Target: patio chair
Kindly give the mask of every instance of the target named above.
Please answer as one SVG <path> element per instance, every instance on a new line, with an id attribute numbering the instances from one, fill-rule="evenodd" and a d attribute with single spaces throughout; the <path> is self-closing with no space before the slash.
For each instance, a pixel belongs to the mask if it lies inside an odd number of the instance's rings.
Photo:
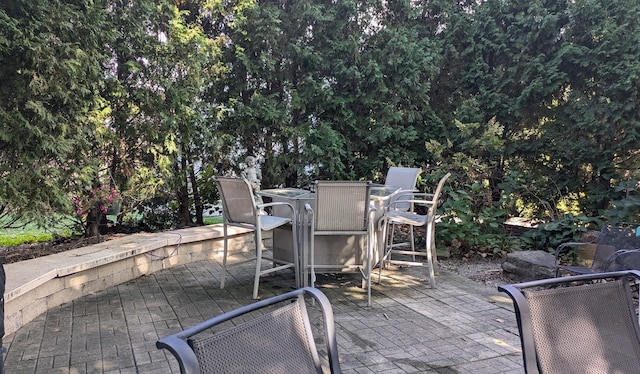
<path id="1" fill-rule="evenodd" d="M 306 287 L 263 300 L 223 314 L 180 332 L 164 338 L 156 342 L 156 348 L 169 350 L 177 359 L 182 374 L 218 373 L 223 374 L 284 373 L 323 373 L 319 352 L 316 346 L 304 296 L 310 296 L 319 304 L 323 317 L 323 327 L 326 355 L 323 359 L 332 373 L 341 373 L 332 308 L 330 302 L 322 292 L 317 289 Z M 214 327 L 229 321 L 236 325 L 224 330 L 214 331 L 210 334 Z M 265 312 L 257 317 L 249 313 L 260 310 Z M 201 337 L 195 337 L 199 334 L 206 335 Z"/>
<path id="2" fill-rule="evenodd" d="M 379 271 L 379 279 L 381 280 L 381 272 L 383 267 L 387 264 L 394 264 L 412 266 L 424 266 L 429 268 L 429 281 L 432 288 L 436 288 L 435 273 L 437 270 L 437 257 L 435 245 L 435 222 L 436 214 L 441 192 L 446 181 L 452 174 L 448 173 L 441 178 L 434 193 L 412 193 L 407 195 L 409 198 L 400 197 L 390 205 L 387 215 L 387 232 L 389 232 L 387 243 L 386 252 L 381 261 Z M 388 228 L 398 224 L 409 225 L 413 231 L 413 227 L 424 227 L 425 231 L 425 251 L 416 250 L 413 243 L 394 243 L 394 230 Z M 410 204 L 411 208 L 407 211 L 394 209 L 397 204 Z M 426 210 L 426 214 L 420 214 L 414 211 L 416 206 L 423 206 Z M 409 249 L 396 249 L 396 248 L 409 246 Z M 426 258 L 426 261 L 417 261 L 418 258 Z M 406 256 L 412 256 L 408 260 Z"/>
<path id="3" fill-rule="evenodd" d="M 398 187 L 401 189 L 389 200 L 389 206 L 401 197 L 407 198 L 411 192 L 417 192 L 415 189 L 418 177 L 422 170 L 419 168 L 397 167 L 393 166 L 388 169 L 385 181 L 385 185 Z M 400 202 L 394 205 L 394 210 L 398 210 L 407 211 L 411 208 L 411 204 L 407 202 Z M 412 226 L 409 232 L 409 242 L 411 245 L 412 250 L 414 250 L 414 231 Z M 395 230 L 395 225 L 391 225 L 391 231 Z"/>
<path id="4" fill-rule="evenodd" d="M 585 274 L 623 270 L 640 270 L 640 226 L 636 223 L 612 223 L 603 226 L 596 240 L 588 242 L 570 242 L 561 244 L 556 250 L 555 255 L 555 273 L 556 277 L 560 275 L 560 269 L 573 274 Z M 570 250 L 576 249 L 581 247 L 593 251 L 593 256 L 585 261 L 583 264 L 573 265 L 565 265 L 561 264 L 562 256 Z"/>
<path id="5" fill-rule="evenodd" d="M 216 182 L 223 206 L 223 225 L 224 245 L 220 289 L 224 288 L 227 269 L 228 247 L 228 226 L 247 228 L 254 231 L 255 239 L 255 257 L 236 262 L 234 265 L 256 260 L 253 294 L 254 299 L 258 299 L 258 292 L 260 276 L 289 268 L 294 268 L 296 287 L 300 287 L 298 253 L 297 240 L 293 240 L 293 262 L 287 262 L 263 256 L 262 231 L 269 231 L 287 224 L 291 224 L 293 237 L 297 239 L 297 225 L 294 221 L 296 216 L 294 208 L 290 203 L 278 202 L 256 204 L 250 183 L 245 179 L 225 177 L 216 177 Z M 282 206 L 289 207 L 291 214 L 287 217 L 272 216 L 263 214 L 265 207 Z M 266 269 L 262 269 L 262 259 L 272 261 L 274 266 Z"/>
<path id="6" fill-rule="evenodd" d="M 640 272 L 635 271 L 613 272 L 571 276 L 500 286 L 499 290 L 508 294 L 513 299 L 521 343 L 526 374 L 545 373 L 579 374 L 590 373 L 638 373 L 640 369 L 640 332 L 631 290 L 640 279 Z"/>
<path id="7" fill-rule="evenodd" d="M 304 204 L 311 223 L 310 227 L 309 246 L 308 264 L 311 275 L 311 286 L 314 286 L 316 278 L 316 271 L 321 270 L 341 271 L 345 268 L 350 269 L 357 268 L 363 277 L 363 286 L 367 291 L 367 305 L 371 306 L 371 269 L 373 265 L 371 236 L 373 231 L 373 209 L 370 202 L 370 194 L 371 182 L 365 181 L 316 181 L 314 185 L 315 189 L 315 205 L 313 210 L 310 204 Z M 330 263 L 316 263 L 316 255 L 315 240 L 316 236 L 360 236 L 365 238 L 364 257 L 359 252 L 359 247 L 355 241 L 348 255 L 355 254 L 356 264 Z"/>

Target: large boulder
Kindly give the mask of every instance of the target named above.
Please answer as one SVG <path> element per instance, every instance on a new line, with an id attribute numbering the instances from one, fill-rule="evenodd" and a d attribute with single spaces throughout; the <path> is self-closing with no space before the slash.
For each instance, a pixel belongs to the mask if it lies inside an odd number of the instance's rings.
<path id="1" fill-rule="evenodd" d="M 508 254 L 502 264 L 502 268 L 505 273 L 509 273 L 518 278 L 525 280 L 534 280 L 554 277 L 555 273 L 555 256 L 545 251 L 538 250 L 533 251 L 518 251 Z"/>

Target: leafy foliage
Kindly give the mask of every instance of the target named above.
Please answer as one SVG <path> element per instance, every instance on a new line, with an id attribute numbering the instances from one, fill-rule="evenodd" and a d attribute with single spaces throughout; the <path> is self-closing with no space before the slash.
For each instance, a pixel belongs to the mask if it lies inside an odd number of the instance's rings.
<path id="1" fill-rule="evenodd" d="M 95 8 L 92 2 L 61 2 L 53 7 L 49 1 L 6 1 L 0 7 L 0 58 L 3 62 L 0 78 L 3 83 L 0 87 L 0 196 L 0 205 L 10 207 L 13 214 L 24 215 L 31 219 L 42 221 L 47 215 L 72 209 L 67 193 L 71 187 L 68 182 L 85 173 L 86 168 L 92 168 L 91 161 L 84 156 L 95 138 L 95 129 L 103 125 L 97 121 L 96 114 L 102 104 L 100 94 L 104 62 L 108 57 L 103 49 L 105 35 L 109 34 L 106 14 Z"/>
<path id="2" fill-rule="evenodd" d="M 532 247 L 548 247 L 579 232 L 582 223 L 596 223 L 587 217 L 636 218 L 635 194 L 620 195 L 638 179 L 638 157 L 640 62 L 640 3 L 630 0 L 525 1 L 293 0 L 185 0 L 127 0 L 71 1 L 13 0 L 0 3 L 0 80 L 0 213 L 42 219 L 54 212 L 73 213 L 72 196 L 97 186 L 106 178 L 121 192 L 127 215 L 154 201 L 161 201 L 168 214 L 151 220 L 154 226 L 202 224 L 204 207 L 218 198 L 211 177 L 239 171 L 239 161 L 250 155 L 258 156 L 263 172 L 263 187 L 308 185 L 314 179 L 380 179 L 390 165 L 420 166 L 426 172 L 420 188 L 429 188 L 446 170 L 455 172 L 438 230 L 438 240 L 459 251 L 478 250 L 500 253 L 521 244 L 506 240 L 501 224 L 508 217 L 519 215 L 545 222 L 540 236 L 525 243 Z M 92 235 L 101 214 L 96 209 L 85 230 Z"/>

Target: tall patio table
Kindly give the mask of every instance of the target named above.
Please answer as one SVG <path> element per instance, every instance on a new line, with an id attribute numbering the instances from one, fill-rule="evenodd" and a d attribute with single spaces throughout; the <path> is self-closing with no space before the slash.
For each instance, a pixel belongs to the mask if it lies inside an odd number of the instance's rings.
<path id="1" fill-rule="evenodd" d="M 326 236 L 316 236 L 314 244 L 316 248 L 314 258 L 315 263 L 337 266 L 333 272 L 354 271 L 349 265 L 363 264 L 366 260 L 366 239 L 361 236 L 328 235 Z M 288 202 L 294 206 L 298 226 L 298 247 L 301 252 L 299 256 L 301 263 L 301 278 L 305 287 L 309 282 L 308 268 L 309 262 L 309 230 L 311 223 L 305 213 L 304 205 L 309 204 L 314 209 L 315 195 L 312 191 L 294 188 L 279 188 L 259 191 L 259 196 L 270 198 L 274 201 Z M 370 194 L 371 203 L 375 209 L 373 221 L 374 232 L 371 239 L 373 241 L 372 268 L 378 263 L 384 254 L 385 238 L 386 214 L 390 200 L 401 190 L 397 187 L 376 185 L 371 187 Z M 289 261 L 293 260 L 292 228 L 286 225 L 273 230 L 273 258 Z"/>

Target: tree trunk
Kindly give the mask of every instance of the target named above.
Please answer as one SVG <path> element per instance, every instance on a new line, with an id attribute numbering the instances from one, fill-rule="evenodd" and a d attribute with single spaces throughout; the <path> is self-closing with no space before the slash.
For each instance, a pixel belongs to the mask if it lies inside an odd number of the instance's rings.
<path id="1" fill-rule="evenodd" d="M 200 194 L 197 182 L 197 180 L 194 168 L 192 163 L 189 175 L 191 183 L 191 186 L 193 194 L 193 200 L 195 207 L 195 212 L 196 224 L 200 225 L 204 225 L 203 211 L 204 209 L 201 195 Z"/>
<path id="2" fill-rule="evenodd" d="M 85 237 L 94 237 L 100 235 L 100 229 L 99 225 L 102 215 L 100 211 L 97 207 L 94 207 L 88 212 L 86 225 L 85 230 Z"/>
<path id="3" fill-rule="evenodd" d="M 180 226 L 188 226 L 192 224 L 192 222 L 189 207 L 190 207 L 189 200 L 187 182 L 188 182 L 187 177 L 186 169 L 187 163 L 186 158 L 183 157 L 180 161 L 180 165 L 178 168 L 177 166 L 180 184 L 177 192 L 177 196 L 179 204 L 179 208 Z"/>

